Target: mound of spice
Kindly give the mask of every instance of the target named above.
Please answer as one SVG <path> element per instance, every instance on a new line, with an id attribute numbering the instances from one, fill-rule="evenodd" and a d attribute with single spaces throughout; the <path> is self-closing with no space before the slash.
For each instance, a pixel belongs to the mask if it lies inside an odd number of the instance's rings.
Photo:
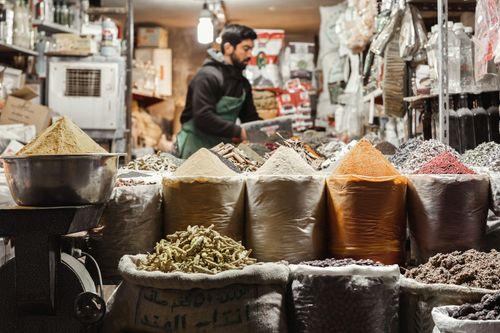
<path id="1" fill-rule="evenodd" d="M 62 117 L 35 138 L 20 150 L 16 155 L 18 156 L 41 155 L 59 155 L 76 154 L 99 153 L 106 153 L 108 152 L 93 140 L 82 130 L 67 117 Z"/>
<path id="2" fill-rule="evenodd" d="M 448 152 L 444 152 L 425 164 L 418 170 L 414 174 L 474 174 L 476 173 L 468 168 L 458 160 L 455 156 Z"/>
<path id="3" fill-rule="evenodd" d="M 166 171 L 169 172 L 174 172 L 181 163 L 182 161 L 169 154 L 159 152 L 159 153 L 144 156 L 128 163 L 126 169 L 133 170 L 153 171 L 162 172 Z"/>
<path id="4" fill-rule="evenodd" d="M 246 250 L 242 244 L 228 237 L 223 236 L 213 229 L 213 224 L 207 228 L 201 226 L 188 226 L 187 231 L 178 231 L 170 235 L 156 244 L 154 253 L 148 254 L 145 260 L 137 264 L 138 270 L 170 272 L 200 273 L 213 274 L 232 269 L 240 269 L 248 265 L 256 263 L 256 259 L 250 258 L 251 250 Z"/>
<path id="5" fill-rule="evenodd" d="M 381 141 L 375 145 L 375 148 L 385 155 L 394 155 L 396 152 L 397 148 L 391 143 L 387 141 Z"/>
<path id="6" fill-rule="evenodd" d="M 232 170 L 225 164 L 221 160 L 218 156 L 207 149 L 201 148 L 184 162 L 174 173 L 175 176 L 198 177 L 224 177 L 237 175 L 237 173 Z"/>
<path id="7" fill-rule="evenodd" d="M 459 308 L 455 310 L 450 313 L 451 317 L 461 320 L 500 320 L 500 293 L 496 293 L 483 296 L 480 303 L 472 304 L 468 303 L 460 306 Z"/>
<path id="8" fill-rule="evenodd" d="M 500 290 L 500 253 L 494 250 L 487 252 L 481 252 L 474 250 L 470 250 L 463 252 L 457 251 L 446 254 L 438 254 L 430 258 L 428 262 L 410 270 L 406 271 L 405 276 L 416 280 L 423 283 L 438 283 L 451 284 L 496 290 Z"/>
<path id="9" fill-rule="evenodd" d="M 292 148 L 281 146 L 276 150 L 262 166 L 257 170 L 256 174 L 263 175 L 312 175 L 316 174 L 315 170 Z"/>
<path id="10" fill-rule="evenodd" d="M 369 259 L 363 259 L 357 260 L 349 258 L 344 259 L 340 259 L 326 258 L 328 259 L 321 260 L 305 261 L 300 263 L 301 265 L 305 265 L 317 267 L 342 267 L 350 265 L 369 266 L 383 266 L 383 264 L 374 261 Z"/>
<path id="11" fill-rule="evenodd" d="M 374 177 L 399 175 L 399 173 L 380 151 L 374 148 L 372 144 L 367 139 L 362 139 L 352 149 L 340 162 L 340 163 L 333 172 L 333 174 L 341 174 L 346 175 L 350 174 L 355 175 L 370 176 Z"/>
<path id="12" fill-rule="evenodd" d="M 452 153 L 455 157 L 459 158 L 460 156 L 454 149 L 436 140 L 423 140 L 419 138 L 415 139 L 411 139 L 399 147 L 395 154 L 389 160 L 400 170 L 405 173 L 413 173 L 435 157 L 446 151 Z"/>
<path id="13" fill-rule="evenodd" d="M 221 143 L 209 149 L 223 158 L 228 160 L 234 165 L 242 172 L 254 172 L 262 165 L 248 157 L 244 152 L 236 147 L 230 143 Z"/>
<path id="14" fill-rule="evenodd" d="M 500 144 L 496 143 L 492 141 L 493 142 L 486 142 L 481 144 L 472 150 L 468 150 L 462 155 L 461 159 L 462 163 L 472 166 L 488 168 L 493 171 L 498 172 L 500 171 Z"/>

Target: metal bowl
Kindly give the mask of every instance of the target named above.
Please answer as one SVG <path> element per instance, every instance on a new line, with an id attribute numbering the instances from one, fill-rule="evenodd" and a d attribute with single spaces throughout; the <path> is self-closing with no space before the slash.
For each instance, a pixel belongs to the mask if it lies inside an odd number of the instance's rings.
<path id="1" fill-rule="evenodd" d="M 118 167 L 119 157 L 124 154 L 80 154 L 78 155 L 48 155 L 26 156 L 8 156 L 2 158 L 8 185 L 13 198 L 18 205 L 25 206 L 65 206 L 99 204 L 105 203 L 109 198 L 115 183 Z"/>

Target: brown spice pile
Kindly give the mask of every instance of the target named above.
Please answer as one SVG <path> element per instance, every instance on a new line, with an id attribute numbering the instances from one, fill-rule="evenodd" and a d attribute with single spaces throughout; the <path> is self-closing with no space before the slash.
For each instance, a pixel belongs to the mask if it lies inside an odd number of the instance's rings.
<path id="1" fill-rule="evenodd" d="M 405 276 L 424 283 L 438 283 L 451 284 L 496 290 L 500 290 L 500 253 L 494 250 L 488 253 L 471 250 L 463 252 L 457 251 L 447 254 L 438 254 L 430 258 L 426 264 L 421 265 L 406 272 Z"/>
<path id="2" fill-rule="evenodd" d="M 106 150 L 94 141 L 67 117 L 62 117 L 19 151 L 16 155 L 18 156 L 39 155 L 58 155 L 75 154 L 98 153 L 107 153 Z"/>
<path id="3" fill-rule="evenodd" d="M 365 139 L 361 139 L 354 147 L 341 161 L 338 167 L 334 170 L 333 174 L 355 175 L 370 176 L 374 177 L 399 175 L 399 173 L 379 150 L 375 149 L 371 143 Z"/>

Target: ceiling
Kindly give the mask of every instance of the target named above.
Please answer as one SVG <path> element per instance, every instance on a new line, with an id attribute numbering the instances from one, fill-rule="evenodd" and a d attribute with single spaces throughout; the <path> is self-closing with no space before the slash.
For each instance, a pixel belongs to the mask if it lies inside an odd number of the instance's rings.
<path id="1" fill-rule="evenodd" d="M 248 25 L 254 28 L 281 28 L 288 32 L 299 33 L 319 31 L 319 6 L 337 4 L 340 0 L 225 0 L 229 22 Z M 204 0 L 134 0 L 135 18 L 136 23 L 147 22 L 153 22 L 168 27 L 195 27 Z M 102 0 L 104 6 L 123 6 L 123 0 Z"/>

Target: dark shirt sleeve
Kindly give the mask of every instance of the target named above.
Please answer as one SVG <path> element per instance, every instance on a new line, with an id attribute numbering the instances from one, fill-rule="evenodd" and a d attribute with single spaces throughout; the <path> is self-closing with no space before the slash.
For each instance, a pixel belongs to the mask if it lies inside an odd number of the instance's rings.
<path id="1" fill-rule="evenodd" d="M 225 120 L 216 114 L 216 105 L 220 97 L 220 84 L 215 76 L 214 76 L 209 73 L 198 73 L 190 84 L 191 84 L 192 94 L 192 103 L 193 117 L 195 125 L 199 130 L 207 134 L 227 138 L 240 137 L 241 133 L 241 128 L 232 122 Z"/>
<path id="2" fill-rule="evenodd" d="M 242 107 L 242 109 L 239 117 L 242 123 L 254 121 L 258 120 L 262 120 L 261 119 L 258 114 L 254 104 L 253 98 L 252 91 L 250 84 L 248 82 L 245 84 L 246 94 L 246 98 Z"/>

